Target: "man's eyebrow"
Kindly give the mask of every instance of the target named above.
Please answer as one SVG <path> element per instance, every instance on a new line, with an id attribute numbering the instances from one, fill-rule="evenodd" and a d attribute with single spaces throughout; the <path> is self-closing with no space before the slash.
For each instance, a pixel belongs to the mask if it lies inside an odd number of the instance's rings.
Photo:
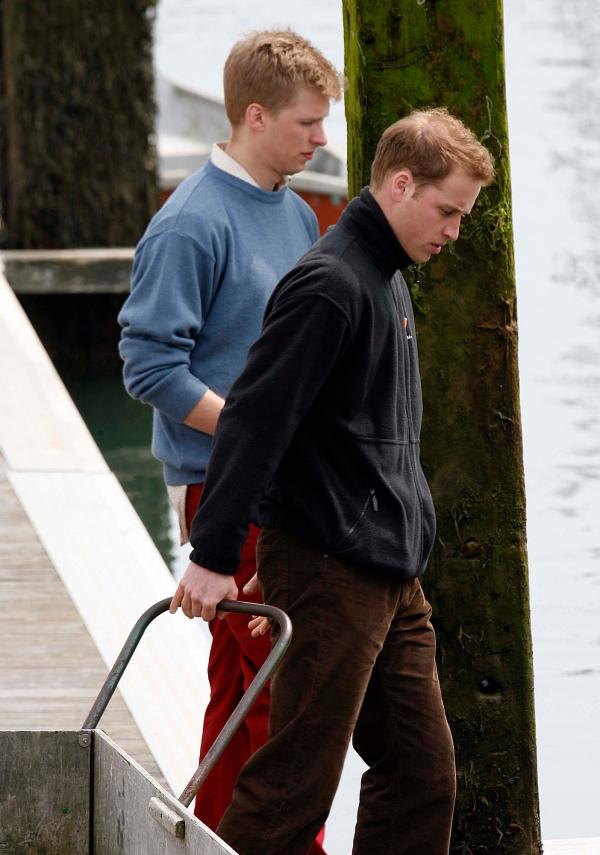
<path id="1" fill-rule="evenodd" d="M 446 203 L 442 202 L 441 207 L 448 209 L 453 212 L 459 212 L 463 216 L 468 216 L 472 213 L 472 209 L 468 210 L 464 210 L 450 203 Z"/>

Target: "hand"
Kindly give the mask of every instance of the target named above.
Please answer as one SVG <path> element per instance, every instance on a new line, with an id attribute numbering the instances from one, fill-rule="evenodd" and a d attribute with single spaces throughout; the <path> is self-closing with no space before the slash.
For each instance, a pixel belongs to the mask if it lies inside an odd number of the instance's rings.
<path id="1" fill-rule="evenodd" d="M 238 590 L 233 576 L 217 573 L 194 563 L 190 562 L 178 586 L 169 608 L 170 613 L 175 613 L 181 605 L 183 613 L 189 618 L 200 617 L 207 622 L 215 618 L 217 604 L 226 599 L 231 600 L 237 600 Z M 223 618 L 224 614 L 219 612 L 218 617 Z"/>
<path id="2" fill-rule="evenodd" d="M 271 619 L 267 617 L 257 616 L 253 616 L 251 620 L 249 621 L 248 626 L 251 631 L 251 636 L 256 637 L 260 635 L 264 635 L 270 628 L 272 623 Z M 255 573 L 251 579 L 244 586 L 243 590 L 245 594 L 250 594 L 255 593 L 260 590 L 257 573 Z"/>
<path id="3" fill-rule="evenodd" d="M 264 616 L 253 616 L 253 618 L 249 621 L 248 626 L 251 631 L 251 636 L 256 637 L 264 635 L 270 629 L 272 622 L 271 618 Z"/>
<path id="4" fill-rule="evenodd" d="M 256 572 L 244 586 L 242 591 L 246 594 L 250 594 L 255 593 L 260 590 L 258 579 L 258 575 Z"/>

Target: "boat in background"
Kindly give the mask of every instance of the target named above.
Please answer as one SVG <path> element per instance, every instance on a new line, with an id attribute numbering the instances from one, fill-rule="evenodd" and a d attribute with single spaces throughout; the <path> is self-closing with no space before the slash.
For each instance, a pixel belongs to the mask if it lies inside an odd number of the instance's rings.
<path id="1" fill-rule="evenodd" d="M 204 164 L 209 155 L 213 142 L 230 138 L 230 126 L 222 101 L 171 81 L 159 75 L 156 82 L 157 112 L 157 141 L 159 161 L 160 203 L 164 202 L 182 180 Z M 316 150 L 314 158 L 302 172 L 291 177 L 290 185 L 312 208 L 317 216 L 321 233 L 337 221 L 347 202 L 348 197 L 345 159 L 328 145 Z"/>

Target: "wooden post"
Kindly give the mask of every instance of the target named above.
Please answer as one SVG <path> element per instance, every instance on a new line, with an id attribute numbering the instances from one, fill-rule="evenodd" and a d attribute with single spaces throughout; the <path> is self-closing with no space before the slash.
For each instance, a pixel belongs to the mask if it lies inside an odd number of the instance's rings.
<path id="1" fill-rule="evenodd" d="M 126 3 L 101 4 L 88 0 L 61 0 L 49 3 L 44 0 L 0 0 L 2 43 L 0 52 L 3 132 L 0 140 L 2 209 L 5 245 L 17 248 L 52 248 L 131 245 L 138 239 L 157 203 L 155 151 L 151 140 L 154 120 L 151 44 L 151 29 L 155 0 L 130 0 Z"/>
<path id="2" fill-rule="evenodd" d="M 503 50 L 502 2 L 495 0 L 344 0 L 350 186 L 353 195 L 369 180 L 369 169 L 379 135 L 387 126 L 417 107 L 445 105 L 472 129 L 496 157 L 497 181 L 484 192 L 455 246 L 424 267 L 410 283 L 416 310 L 424 394 L 423 461 L 436 503 L 439 535 L 423 584 L 433 605 L 438 641 L 438 659 L 446 706 L 455 741 L 458 767 L 458 798 L 452 850 L 457 855 L 528 855 L 541 852 L 536 767 L 535 732 L 517 348 L 517 331 Z"/>

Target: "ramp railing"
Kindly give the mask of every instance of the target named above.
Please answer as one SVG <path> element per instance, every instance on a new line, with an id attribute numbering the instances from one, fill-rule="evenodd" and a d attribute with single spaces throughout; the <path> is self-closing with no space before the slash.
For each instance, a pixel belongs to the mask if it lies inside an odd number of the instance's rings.
<path id="1" fill-rule="evenodd" d="M 264 604 L 224 600 L 217 607 L 218 611 L 243 613 L 270 618 L 279 629 L 278 637 L 270 653 L 210 749 L 200 763 L 196 771 L 178 798 L 183 805 L 188 806 L 213 768 L 260 693 L 279 665 L 289 645 L 292 634 L 292 624 L 286 613 L 275 607 Z M 84 730 L 96 728 L 136 648 L 149 624 L 158 616 L 168 610 L 171 599 L 166 598 L 149 607 L 136 622 L 120 652 L 82 726 Z M 154 798 L 150 805 L 150 812 L 163 825 L 179 837 L 181 826 L 180 818 L 167 809 L 159 800 Z"/>

